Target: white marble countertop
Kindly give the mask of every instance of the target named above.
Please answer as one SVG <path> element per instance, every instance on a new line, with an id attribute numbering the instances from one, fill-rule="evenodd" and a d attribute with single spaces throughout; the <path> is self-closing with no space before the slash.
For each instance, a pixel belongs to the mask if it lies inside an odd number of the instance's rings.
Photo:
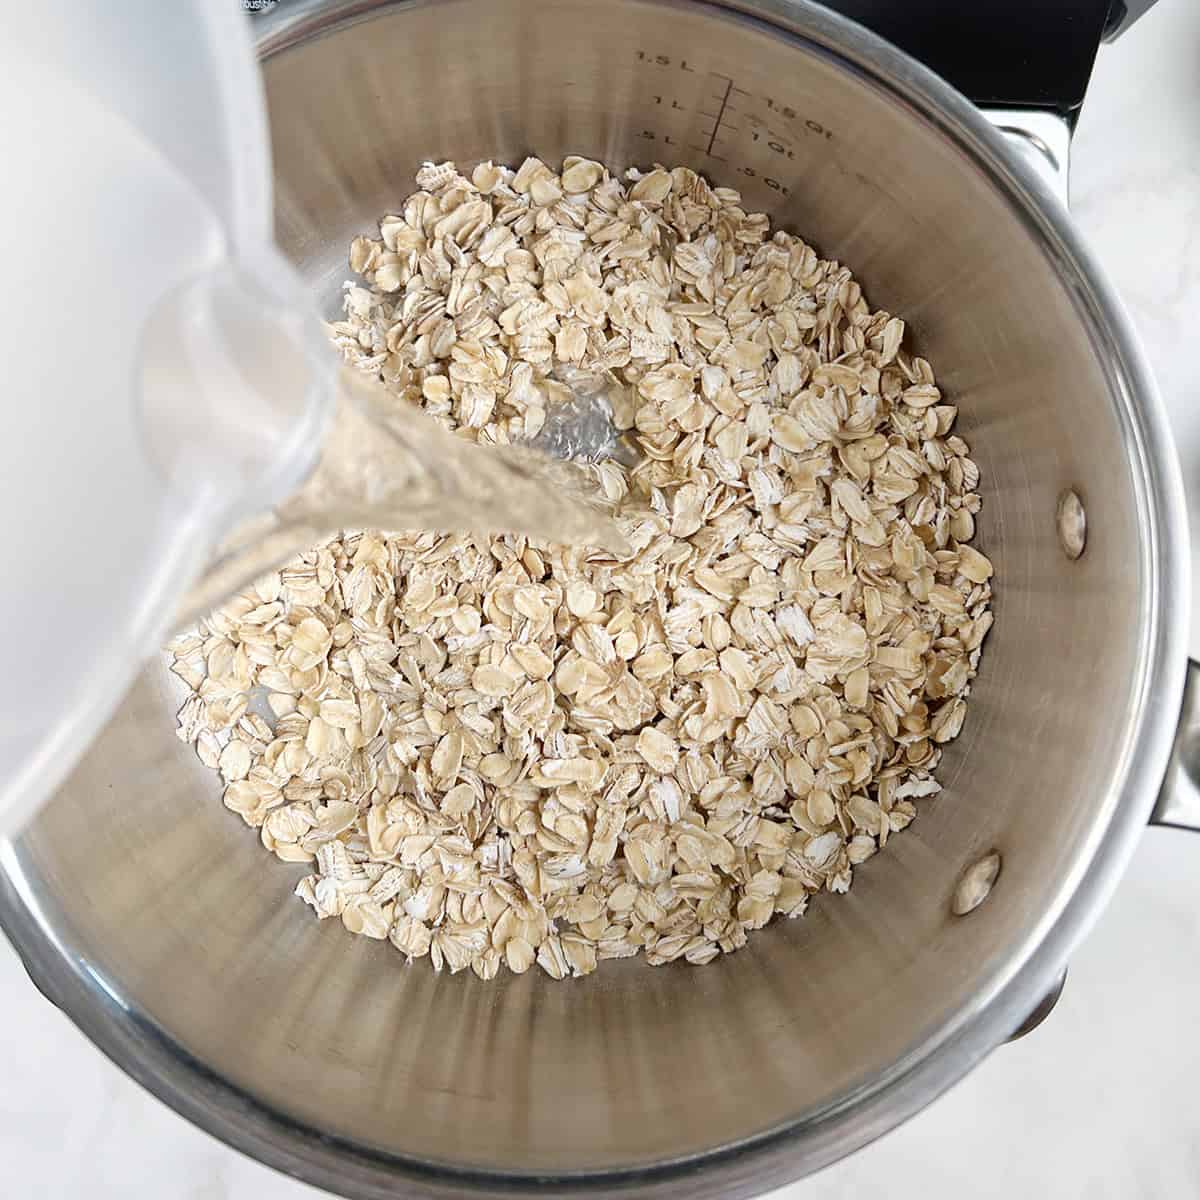
<path id="1" fill-rule="evenodd" d="M 775 1194 L 774 1200 L 867 1200 L 874 1196 L 991 1200 L 1031 1194 L 1062 1200 L 1193 1200 L 1200 1195 L 1200 1107 L 1195 1100 L 1200 1058 L 1200 838 L 1166 831 L 1148 832 L 1115 899 L 1075 958 L 1062 1002 L 1045 1025 L 1021 1043 L 999 1049 L 965 1080 L 912 1121 L 849 1160 Z M 1174 418 L 1189 484 L 1194 531 L 1200 527 L 1200 355 L 1185 349 L 1200 302 L 1200 7 L 1191 0 L 1163 0 L 1114 47 L 1102 49 L 1074 146 L 1071 185 L 1073 211 L 1118 287 L 1142 334 Z M 0 1149 L 5 1195 L 31 1200 L 86 1197 L 90 1200 L 317 1200 L 322 1194 L 240 1156 L 187 1124 L 121 1074 L 33 989 L 8 945 L 0 938 Z M 1193 622 L 1192 653 L 1200 653 L 1200 619 Z"/>

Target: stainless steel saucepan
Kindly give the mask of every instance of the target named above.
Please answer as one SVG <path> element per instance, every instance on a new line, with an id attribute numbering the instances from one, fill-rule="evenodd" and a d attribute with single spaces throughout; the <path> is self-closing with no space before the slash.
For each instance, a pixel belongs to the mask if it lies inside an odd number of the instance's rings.
<path id="1" fill-rule="evenodd" d="M 74 776 L 26 834 L 0 852 L 0 921 L 42 989 L 118 1064 L 188 1118 L 262 1161 L 353 1198 L 551 1193 L 749 1195 L 824 1165 L 894 1126 L 951 1084 L 1016 1028 L 1045 995 L 1125 865 L 1167 776 L 1185 685 L 1188 551 L 1180 480 L 1160 403 L 1129 324 L 1050 187 L 971 104 L 932 74 L 859 27 L 800 0 L 423 0 L 293 0 L 261 25 L 260 43 L 274 144 L 279 241 L 334 310 L 349 242 L 404 196 L 421 161 L 591 154 L 614 166 L 691 164 L 854 268 L 874 304 L 904 315 L 951 397 L 983 474 L 979 543 L 996 563 L 996 615 L 964 731 L 943 764 L 944 789 L 906 833 L 858 871 L 849 896 L 816 901 L 805 920 L 772 924 L 739 953 L 700 969 L 615 961 L 584 981 L 556 985 L 537 973 L 490 982 L 405 967 L 392 949 L 314 922 L 289 895 L 299 872 L 273 862 L 219 802 L 216 780 L 173 735 L 174 695 L 165 670 L 149 669 Z M 952 899 L 966 869 L 995 850 L 1004 864 L 987 901 L 956 917 Z M 1065 554 L 1056 516 L 1068 492 L 1086 514 L 1086 550 Z M 1195 801 L 1177 761 L 1160 815 L 1184 824 Z M 1051 127 L 1023 144 L 1052 151 Z"/>

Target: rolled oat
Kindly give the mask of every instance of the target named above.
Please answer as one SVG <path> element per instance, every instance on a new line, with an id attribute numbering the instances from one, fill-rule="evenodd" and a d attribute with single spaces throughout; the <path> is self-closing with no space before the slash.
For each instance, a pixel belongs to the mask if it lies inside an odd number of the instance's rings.
<path id="1" fill-rule="evenodd" d="M 637 453 L 631 469 L 612 458 L 589 467 L 635 551 L 624 559 L 586 546 L 537 546 L 521 538 L 348 531 L 267 578 L 172 644 L 175 671 L 194 692 L 179 713 L 179 732 L 223 778 L 226 801 L 282 860 L 312 865 L 296 892 L 321 916 L 453 971 L 543 970 L 555 979 L 589 974 L 600 960 L 643 953 L 649 963 L 702 962 L 738 948 L 774 915 L 801 916 L 811 895 L 848 890 L 853 870 L 914 818 L 916 799 L 934 794 L 942 746 L 960 732 L 990 613 L 992 563 L 973 546 L 978 474 L 928 362 L 904 349 L 904 322 L 869 306 L 848 270 L 742 208 L 739 195 L 680 167 L 613 177 L 598 163 L 572 156 L 559 173 L 532 157 L 515 170 L 485 162 L 464 177 L 451 162 L 422 168 L 414 195 L 349 250 L 357 274 L 331 335 L 348 360 L 465 436 L 489 445 L 531 441 L 569 395 L 564 369 L 609 382 L 615 423 Z"/>

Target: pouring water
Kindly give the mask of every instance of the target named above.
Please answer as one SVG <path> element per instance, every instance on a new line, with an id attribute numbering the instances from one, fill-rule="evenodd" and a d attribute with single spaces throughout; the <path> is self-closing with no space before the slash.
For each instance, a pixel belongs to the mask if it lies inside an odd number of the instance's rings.
<path id="1" fill-rule="evenodd" d="M 547 436 L 527 446 L 482 446 L 453 435 L 422 411 L 395 399 L 380 385 L 350 366 L 338 371 L 335 409 L 323 434 L 314 471 L 294 493 L 268 513 L 241 523 L 185 596 L 176 619 L 182 626 L 202 616 L 262 573 L 342 528 L 519 534 L 542 540 L 594 546 L 617 555 L 628 554 L 629 547 L 582 466 L 546 455 L 540 447 L 585 453 L 610 431 L 602 395 L 573 393 L 547 428 Z"/>

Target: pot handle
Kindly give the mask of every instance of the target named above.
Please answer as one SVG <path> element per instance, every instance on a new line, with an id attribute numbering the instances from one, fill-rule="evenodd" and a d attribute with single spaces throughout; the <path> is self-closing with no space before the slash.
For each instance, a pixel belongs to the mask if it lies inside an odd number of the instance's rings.
<path id="1" fill-rule="evenodd" d="M 1050 187 L 1065 206 L 1069 206 L 1069 154 L 1075 111 L 1066 114 L 1051 109 L 998 107 L 980 103 L 980 112 L 1003 134 L 1010 145 Z M 1189 660 L 1184 700 L 1170 762 L 1149 824 L 1200 831 L 1200 663 Z M 1103 40 L 1114 41 L 1157 0 L 1113 0 Z M 1062 992 L 1067 974 L 1065 968 L 1043 999 L 1006 1041 L 1017 1041 L 1038 1027 L 1055 1007 Z"/>
<path id="2" fill-rule="evenodd" d="M 1183 703 L 1175 739 L 1166 774 L 1150 819 L 1152 825 L 1172 827 L 1200 831 L 1200 662 L 1189 660 Z"/>
<path id="3" fill-rule="evenodd" d="M 1054 114 L 1073 126 L 1081 108 L 1099 43 L 1117 38 L 1154 4 L 1156 0 L 974 0 L 955 4 L 940 0 L 824 0 L 829 7 L 862 24 L 929 67 L 978 106 L 1039 111 Z"/>
<path id="4" fill-rule="evenodd" d="M 1181 712 L 1171 755 L 1165 776 L 1149 821 L 1149 825 L 1189 830 L 1200 833 L 1200 662 L 1189 660 Z M 1026 1019 L 1008 1038 L 1008 1042 L 1017 1041 L 1038 1027 L 1054 1008 L 1062 992 L 1066 977 L 1065 968 L 1047 994 Z"/>
<path id="5" fill-rule="evenodd" d="M 1172 752 L 1161 788 L 1149 821 L 1150 825 L 1200 832 L 1200 663 L 1189 659 L 1182 707 Z M 1056 1005 L 1065 983 L 1066 973 L 1065 968 L 1047 994 L 1021 1025 L 1007 1040 L 1011 1042 L 1023 1037 L 1042 1023 Z"/>

